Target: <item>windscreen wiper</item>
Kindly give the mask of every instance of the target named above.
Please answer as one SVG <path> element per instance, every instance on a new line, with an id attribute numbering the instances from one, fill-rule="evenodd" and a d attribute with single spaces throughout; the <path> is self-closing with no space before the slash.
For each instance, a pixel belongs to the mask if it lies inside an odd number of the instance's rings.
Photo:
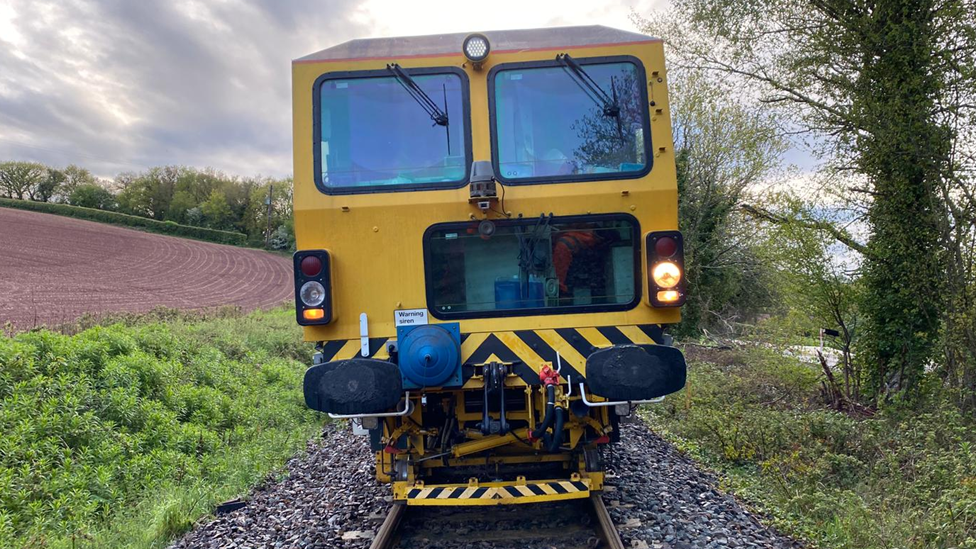
<path id="1" fill-rule="evenodd" d="M 609 94 L 601 88 L 591 76 L 567 53 L 556 54 L 556 60 L 561 63 L 573 80 L 596 105 L 601 108 L 604 116 L 614 118 L 616 122 L 618 136 L 623 139 L 620 115 L 621 111 L 617 95 L 614 79 L 611 75 L 611 93 Z"/>
<path id="2" fill-rule="evenodd" d="M 395 64 L 387 64 L 387 69 L 392 72 L 397 80 L 411 96 L 427 113 L 435 125 L 448 126 L 449 122 L 448 116 L 420 87 L 416 82 L 403 71 L 399 65 Z"/>
<path id="3" fill-rule="evenodd" d="M 387 69 L 392 72 L 397 81 L 408 93 L 424 110 L 435 124 L 432 125 L 437 125 L 445 127 L 447 139 L 447 146 L 448 154 L 450 154 L 450 138 L 449 121 L 447 113 L 447 103 L 446 84 L 444 87 L 444 110 L 441 110 L 437 105 L 412 78 L 407 75 L 397 63 L 387 64 Z"/>

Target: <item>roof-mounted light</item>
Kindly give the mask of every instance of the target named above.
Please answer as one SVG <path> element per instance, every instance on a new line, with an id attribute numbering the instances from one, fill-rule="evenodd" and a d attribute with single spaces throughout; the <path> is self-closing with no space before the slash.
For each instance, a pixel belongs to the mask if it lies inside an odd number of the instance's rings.
<path id="1" fill-rule="evenodd" d="M 470 62 L 474 63 L 476 69 L 480 68 L 481 63 L 487 58 L 490 52 L 490 44 L 488 38 L 482 34 L 475 33 L 467 36 L 464 40 L 462 45 L 462 49 L 465 56 Z"/>

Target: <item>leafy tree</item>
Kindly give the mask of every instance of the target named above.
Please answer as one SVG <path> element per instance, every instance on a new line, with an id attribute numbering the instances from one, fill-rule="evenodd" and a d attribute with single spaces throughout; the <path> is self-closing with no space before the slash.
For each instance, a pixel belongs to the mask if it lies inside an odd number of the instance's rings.
<path id="1" fill-rule="evenodd" d="M 23 200 L 25 196 L 33 200 L 39 188 L 47 176 L 47 169 L 44 165 L 34 162 L 11 161 L 0 163 L 0 188 L 8 198 L 15 198 Z"/>
<path id="2" fill-rule="evenodd" d="M 674 70 L 669 75 L 672 90 L 671 103 L 679 194 L 679 226 L 684 236 L 686 273 L 689 283 L 689 300 L 683 308 L 681 332 L 689 333 L 702 329 L 730 330 L 732 321 L 757 313 L 770 300 L 766 267 L 755 254 L 755 225 L 743 218 L 738 206 L 746 199 L 750 187 L 760 183 L 778 168 L 785 143 L 779 133 L 777 120 L 754 106 L 727 101 L 729 91 L 695 70 Z"/>
<path id="3" fill-rule="evenodd" d="M 694 65 L 750 87 L 769 105 L 781 107 L 798 127 L 821 138 L 837 172 L 856 175 L 844 195 L 857 202 L 871 231 L 866 245 L 864 269 L 865 354 L 871 357 L 871 390 L 878 395 L 889 389 L 917 389 L 920 376 L 933 357 L 943 318 L 947 243 L 953 238 L 947 210 L 954 195 L 968 193 L 950 162 L 958 135 L 958 119 L 970 117 L 973 109 L 976 39 L 973 2 L 965 0 L 888 0 L 884 2 L 836 0 L 795 3 L 787 0 L 676 0 L 669 15 L 648 23 L 671 43 L 679 63 Z"/>
<path id="4" fill-rule="evenodd" d="M 97 183 L 97 178 L 88 170 L 73 164 L 70 164 L 61 171 L 65 178 L 63 184 L 68 192 L 80 185 Z"/>
<path id="5" fill-rule="evenodd" d="M 47 176 L 38 186 L 36 194 L 37 201 L 48 202 L 61 192 L 62 186 L 66 179 L 64 172 L 53 168 L 47 168 Z"/>
<path id="6" fill-rule="evenodd" d="M 122 189 L 118 196 L 119 207 L 125 212 L 148 217 L 159 220 L 165 220 L 167 212 L 175 194 L 178 180 L 185 175 L 187 168 L 176 166 L 150 168 L 145 173 L 126 178 L 121 182 Z"/>
<path id="7" fill-rule="evenodd" d="M 186 190 L 178 190 L 174 195 L 173 199 L 167 212 L 167 220 L 179 223 L 187 223 L 187 212 L 191 209 L 197 206 L 199 202 L 195 199 L 192 193 Z"/>
<path id="8" fill-rule="evenodd" d="M 245 225 L 245 219 L 252 204 L 252 192 L 260 183 L 260 179 L 250 178 L 238 179 L 226 179 L 221 189 L 231 209 L 234 220 L 233 228 L 246 232 Z"/>
<path id="9" fill-rule="evenodd" d="M 267 200 L 270 192 L 271 204 L 271 212 L 270 225 L 273 231 L 282 226 L 293 235 L 291 227 L 292 209 L 292 194 L 293 184 L 291 179 L 273 180 L 269 179 L 255 186 L 251 190 L 248 207 L 244 217 L 242 229 L 249 235 L 263 239 L 269 225 Z"/>
<path id="10" fill-rule="evenodd" d="M 763 256 L 777 268 L 777 278 L 781 288 L 779 294 L 788 308 L 810 318 L 817 328 L 835 329 L 840 333 L 839 337 L 826 339 L 827 344 L 841 351 L 841 370 L 844 382 L 844 395 L 848 402 L 860 401 L 863 371 L 854 363 L 852 349 L 859 333 L 862 315 L 858 305 L 863 289 L 855 275 L 857 266 L 852 257 L 838 252 L 837 239 L 828 228 L 836 225 L 838 210 L 819 208 L 792 195 L 782 195 L 774 201 L 778 214 L 746 207 L 754 215 L 760 219 L 773 222 L 764 237 Z"/>
<path id="11" fill-rule="evenodd" d="M 80 184 L 74 187 L 68 197 L 68 204 L 75 206 L 105 210 L 114 210 L 116 206 L 115 197 L 110 191 L 100 185 L 92 183 Z"/>
<path id="12" fill-rule="evenodd" d="M 214 190 L 206 201 L 199 206 L 205 223 L 209 228 L 220 229 L 227 229 L 233 222 L 233 213 L 224 194 L 218 190 Z"/>

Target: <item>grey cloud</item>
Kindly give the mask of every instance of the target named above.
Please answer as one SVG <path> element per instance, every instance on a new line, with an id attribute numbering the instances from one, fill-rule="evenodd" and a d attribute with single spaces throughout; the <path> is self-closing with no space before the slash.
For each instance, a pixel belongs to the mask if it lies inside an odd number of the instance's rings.
<path id="1" fill-rule="evenodd" d="M 290 59 L 370 32 L 349 20 L 357 5 L 354 0 L 311 1 L 239 0 L 235 2 L 150 2 L 121 0 L 37 2 L 14 0 L 15 24 L 24 40 L 17 47 L 24 57 L 18 56 L 0 35 L 0 159 L 29 158 L 60 166 L 74 161 L 104 175 L 155 165 L 175 163 L 214 167 L 238 174 L 288 174 L 291 168 Z"/>

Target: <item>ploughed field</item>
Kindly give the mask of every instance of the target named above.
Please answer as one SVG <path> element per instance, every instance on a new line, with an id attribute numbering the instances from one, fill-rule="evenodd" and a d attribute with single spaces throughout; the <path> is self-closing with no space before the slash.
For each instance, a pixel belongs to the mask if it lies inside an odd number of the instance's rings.
<path id="1" fill-rule="evenodd" d="M 125 228 L 42 213 L 0 208 L 0 327 L 10 322 L 17 331 L 43 325 L 52 326 L 73 321 L 87 313 L 96 314 L 112 312 L 145 312 L 160 306 L 183 309 L 194 309 L 230 305 L 250 309 L 272 306 L 287 300 L 293 294 L 292 269 L 289 259 L 261 251 L 141 232 Z"/>

